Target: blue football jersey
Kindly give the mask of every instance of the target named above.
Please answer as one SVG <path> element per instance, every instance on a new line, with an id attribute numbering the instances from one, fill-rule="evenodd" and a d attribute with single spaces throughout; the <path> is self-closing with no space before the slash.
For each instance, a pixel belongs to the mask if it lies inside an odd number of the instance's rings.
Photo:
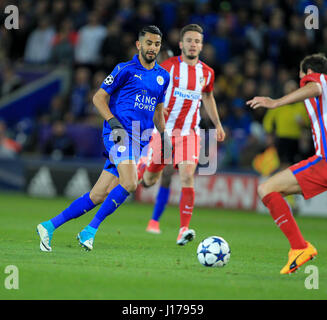
<path id="1" fill-rule="evenodd" d="M 155 109 L 158 104 L 164 102 L 165 94 L 169 83 L 170 77 L 168 72 L 156 63 L 154 67 L 150 70 L 143 67 L 139 60 L 138 55 L 135 55 L 131 61 L 118 64 L 107 78 L 103 82 L 101 86 L 110 96 L 109 107 L 111 112 L 120 122 L 131 138 L 139 143 L 143 147 L 148 143 L 154 126 L 153 119 Z M 111 130 L 107 122 L 104 120 L 103 134 L 109 134 Z"/>

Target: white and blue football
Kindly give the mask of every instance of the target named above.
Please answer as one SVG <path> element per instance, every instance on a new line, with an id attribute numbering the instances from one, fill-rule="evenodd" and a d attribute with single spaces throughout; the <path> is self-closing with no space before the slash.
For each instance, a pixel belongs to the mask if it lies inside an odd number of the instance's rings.
<path id="1" fill-rule="evenodd" d="M 229 245 L 222 237 L 216 236 L 212 236 L 207 238 L 200 242 L 197 249 L 197 256 L 199 261 L 203 266 L 210 267 L 222 267 L 226 265 L 230 259 L 231 251 Z"/>

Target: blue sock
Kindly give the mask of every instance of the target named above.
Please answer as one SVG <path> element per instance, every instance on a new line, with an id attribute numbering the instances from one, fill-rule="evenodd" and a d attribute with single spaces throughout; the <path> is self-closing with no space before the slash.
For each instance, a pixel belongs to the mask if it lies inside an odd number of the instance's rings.
<path id="1" fill-rule="evenodd" d="M 111 214 L 125 201 L 129 194 L 130 193 L 119 184 L 114 188 L 111 191 L 92 220 L 89 225 L 91 227 L 97 229 L 101 223 L 107 216 Z"/>
<path id="2" fill-rule="evenodd" d="M 89 193 L 87 193 L 82 196 L 71 203 L 71 205 L 58 215 L 50 220 L 55 228 L 57 228 L 66 222 L 74 218 L 77 218 L 94 208 L 96 206 L 92 201 L 89 196 Z"/>
<path id="3" fill-rule="evenodd" d="M 160 218 L 165 209 L 167 203 L 168 203 L 170 191 L 170 188 L 168 188 L 161 186 L 158 193 L 156 198 L 156 202 L 153 210 L 152 219 L 156 221 L 159 221 Z"/>

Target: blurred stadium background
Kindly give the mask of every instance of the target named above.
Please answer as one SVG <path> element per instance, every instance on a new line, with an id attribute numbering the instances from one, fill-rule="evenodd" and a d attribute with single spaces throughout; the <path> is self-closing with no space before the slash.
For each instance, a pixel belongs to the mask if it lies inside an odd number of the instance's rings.
<path id="1" fill-rule="evenodd" d="M 310 130 L 303 103 L 284 109 L 282 113 L 268 113 L 265 109 L 251 110 L 245 106 L 245 101 L 257 95 L 277 97 L 297 87 L 299 62 L 305 55 L 316 52 L 327 52 L 327 2 L 302 0 L 235 0 L 231 1 L 205 0 L 138 0 L 97 0 L 93 1 L 73 0 L 18 0 L 20 1 L 0 1 L 0 192 L 19 191 L 37 197 L 51 197 L 62 196 L 74 198 L 88 191 L 96 179 L 104 163 L 101 134 L 102 121 L 92 103 L 92 95 L 117 63 L 129 60 L 136 52 L 135 43 L 137 32 L 143 25 L 154 24 L 160 27 L 164 34 L 162 53 L 159 62 L 170 54 L 179 55 L 179 31 L 185 24 L 198 23 L 204 28 L 204 44 L 201 59 L 215 70 L 216 76 L 214 93 L 221 119 L 227 133 L 226 141 L 218 145 L 218 165 L 216 175 L 207 176 L 197 175 L 195 182 L 196 205 L 214 207 L 264 211 L 255 193 L 259 179 L 263 179 L 274 171 L 307 157 L 313 153 L 313 149 Z M 326 215 L 324 194 L 305 204 L 301 197 L 295 199 L 294 208 L 298 214 Z M 306 30 L 304 26 L 305 7 L 312 4 L 319 8 L 319 29 Z M 10 4 L 16 5 L 19 10 L 19 29 L 6 30 L 4 23 L 6 18 L 5 7 Z M 138 189 L 134 200 L 152 202 L 156 193 L 156 186 L 147 190 Z M 177 204 L 179 199 L 179 184 L 177 174 L 173 179 L 170 203 Z M 278 154 L 278 146 L 282 147 L 286 140 L 287 146 L 294 146 L 289 158 Z M 209 129 L 212 125 L 203 107 L 201 128 Z"/>

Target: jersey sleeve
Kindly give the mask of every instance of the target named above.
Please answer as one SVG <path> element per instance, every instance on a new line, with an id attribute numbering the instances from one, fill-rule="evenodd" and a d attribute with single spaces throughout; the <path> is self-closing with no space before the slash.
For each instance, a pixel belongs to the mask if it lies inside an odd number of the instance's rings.
<path id="1" fill-rule="evenodd" d="M 101 85 L 101 88 L 105 90 L 109 95 L 111 95 L 118 89 L 122 86 L 124 85 L 128 78 L 128 73 L 127 68 L 122 67 L 119 63 L 113 70 L 106 78 Z"/>
<path id="2" fill-rule="evenodd" d="M 305 85 L 309 82 L 316 82 L 320 84 L 321 84 L 320 78 L 321 74 L 319 73 L 312 73 L 310 74 L 305 76 L 301 79 L 300 83 L 300 87 L 306 86 Z"/>
<path id="3" fill-rule="evenodd" d="M 208 77 L 210 79 L 206 80 L 209 81 L 207 85 L 205 87 L 203 91 L 206 92 L 212 92 L 214 87 L 215 75 L 214 71 L 210 69 Z"/>
<path id="4" fill-rule="evenodd" d="M 166 92 L 170 81 L 170 77 L 168 73 L 169 72 L 165 72 L 165 74 L 163 78 L 164 78 L 164 82 L 162 86 L 163 87 L 160 93 L 159 94 L 158 100 L 158 104 L 163 103 L 165 99 Z"/>

